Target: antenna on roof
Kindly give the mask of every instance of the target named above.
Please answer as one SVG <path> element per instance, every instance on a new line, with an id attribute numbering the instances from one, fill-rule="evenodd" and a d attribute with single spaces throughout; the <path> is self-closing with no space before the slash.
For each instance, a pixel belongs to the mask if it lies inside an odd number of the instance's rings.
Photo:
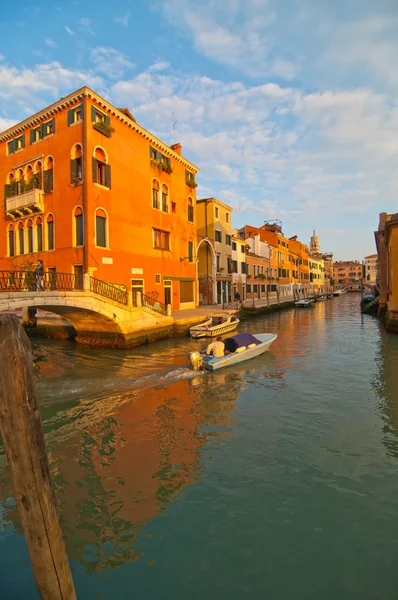
<path id="1" fill-rule="evenodd" d="M 173 110 L 172 115 L 172 121 L 173 139 L 173 143 L 175 143 L 175 133 L 177 121 L 175 118 L 175 114 Z"/>

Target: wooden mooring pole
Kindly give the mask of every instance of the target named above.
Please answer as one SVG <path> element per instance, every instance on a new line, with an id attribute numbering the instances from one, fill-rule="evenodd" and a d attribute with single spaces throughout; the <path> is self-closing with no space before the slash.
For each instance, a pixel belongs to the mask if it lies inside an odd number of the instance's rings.
<path id="1" fill-rule="evenodd" d="M 0 316 L 0 430 L 7 455 L 13 490 L 32 565 L 34 575 L 40 598 L 44 600 L 76 600 L 74 586 L 57 514 L 38 402 L 30 343 L 26 334 L 15 315 Z"/>

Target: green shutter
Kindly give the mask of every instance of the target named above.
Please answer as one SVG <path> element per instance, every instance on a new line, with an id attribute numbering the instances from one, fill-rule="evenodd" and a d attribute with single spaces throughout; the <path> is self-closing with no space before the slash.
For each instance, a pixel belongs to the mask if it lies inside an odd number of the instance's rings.
<path id="1" fill-rule="evenodd" d="M 36 135 L 35 137 L 35 130 L 33 129 L 31 130 L 30 131 L 30 144 L 34 143 L 35 139 Z"/>
<path id="2" fill-rule="evenodd" d="M 24 133 L 21 137 L 21 139 L 22 145 L 21 143 L 22 148 L 25 148 L 25 135 Z"/>
<path id="3" fill-rule="evenodd" d="M 55 118 L 52 118 L 51 123 L 51 130 L 54 135 L 55 132 Z"/>
<path id="4" fill-rule="evenodd" d="M 81 109 L 81 117 L 83 121 L 84 117 L 84 103 L 85 102 L 81 103 L 80 107 Z"/>
<path id="5" fill-rule="evenodd" d="M 104 115 L 104 119 L 106 124 L 109 126 L 110 126 L 110 117 L 108 115 Z"/>
<path id="6" fill-rule="evenodd" d="M 91 108 L 91 116 L 92 122 L 95 122 L 96 120 L 96 111 L 97 113 L 95 106 L 92 105 Z"/>
<path id="7" fill-rule="evenodd" d="M 109 188 L 110 190 L 111 186 L 111 166 L 107 164 L 105 166 L 105 186 Z"/>
<path id="8" fill-rule="evenodd" d="M 97 162 L 95 158 L 93 156 L 92 161 L 92 178 L 94 183 L 98 182 L 97 181 Z"/>
<path id="9" fill-rule="evenodd" d="M 74 121 L 74 110 L 76 109 L 71 109 L 69 110 L 68 111 L 68 126 L 72 125 Z"/>
<path id="10" fill-rule="evenodd" d="M 44 138 L 46 134 L 46 125 L 47 124 L 43 123 L 41 125 L 41 138 Z"/>
<path id="11" fill-rule="evenodd" d="M 72 159 L 70 162 L 70 183 L 72 184 L 76 182 L 77 178 L 77 161 L 76 159 Z"/>

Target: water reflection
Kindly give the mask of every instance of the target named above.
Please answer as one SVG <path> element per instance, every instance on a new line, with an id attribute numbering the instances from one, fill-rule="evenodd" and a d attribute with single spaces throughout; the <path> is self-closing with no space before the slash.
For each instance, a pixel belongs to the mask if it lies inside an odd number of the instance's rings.
<path id="1" fill-rule="evenodd" d="M 202 476 L 201 449 L 206 442 L 218 444 L 229 435 L 234 422 L 234 403 L 242 386 L 240 379 L 232 374 L 220 373 L 211 380 L 201 376 L 176 381 L 168 386 L 148 389 L 143 393 L 125 394 L 78 403 L 62 413 L 62 418 L 56 415 L 46 421 L 47 441 L 52 463 L 52 471 L 69 557 L 78 561 L 87 572 L 117 567 L 142 556 L 140 531 L 146 521 L 153 519 L 169 508 L 172 502 L 183 499 L 189 485 Z M 1 499 L 6 517 L 19 530 L 18 519 L 13 506 L 7 505 L 7 498 L 11 495 L 8 481 L 3 472 Z"/>

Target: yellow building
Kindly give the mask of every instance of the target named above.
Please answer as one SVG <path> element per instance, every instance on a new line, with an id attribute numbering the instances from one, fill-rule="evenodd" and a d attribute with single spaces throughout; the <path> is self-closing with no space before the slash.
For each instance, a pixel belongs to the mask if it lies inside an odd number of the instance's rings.
<path id="1" fill-rule="evenodd" d="M 379 261 L 379 283 L 380 297 L 379 314 L 385 315 L 387 329 L 398 333 L 398 213 L 390 215 L 386 213 L 380 213 L 379 220 L 379 227 L 375 234 L 376 243 Z"/>
<path id="2" fill-rule="evenodd" d="M 325 291 L 325 268 L 323 259 L 317 259 L 311 256 L 309 257 L 310 277 L 310 281 L 313 291 Z"/>
<path id="3" fill-rule="evenodd" d="M 232 230 L 231 224 L 232 218 L 232 208 L 215 198 L 204 198 L 197 201 L 197 250 L 199 293 L 199 304 L 217 304 L 228 303 L 232 301 Z"/>

